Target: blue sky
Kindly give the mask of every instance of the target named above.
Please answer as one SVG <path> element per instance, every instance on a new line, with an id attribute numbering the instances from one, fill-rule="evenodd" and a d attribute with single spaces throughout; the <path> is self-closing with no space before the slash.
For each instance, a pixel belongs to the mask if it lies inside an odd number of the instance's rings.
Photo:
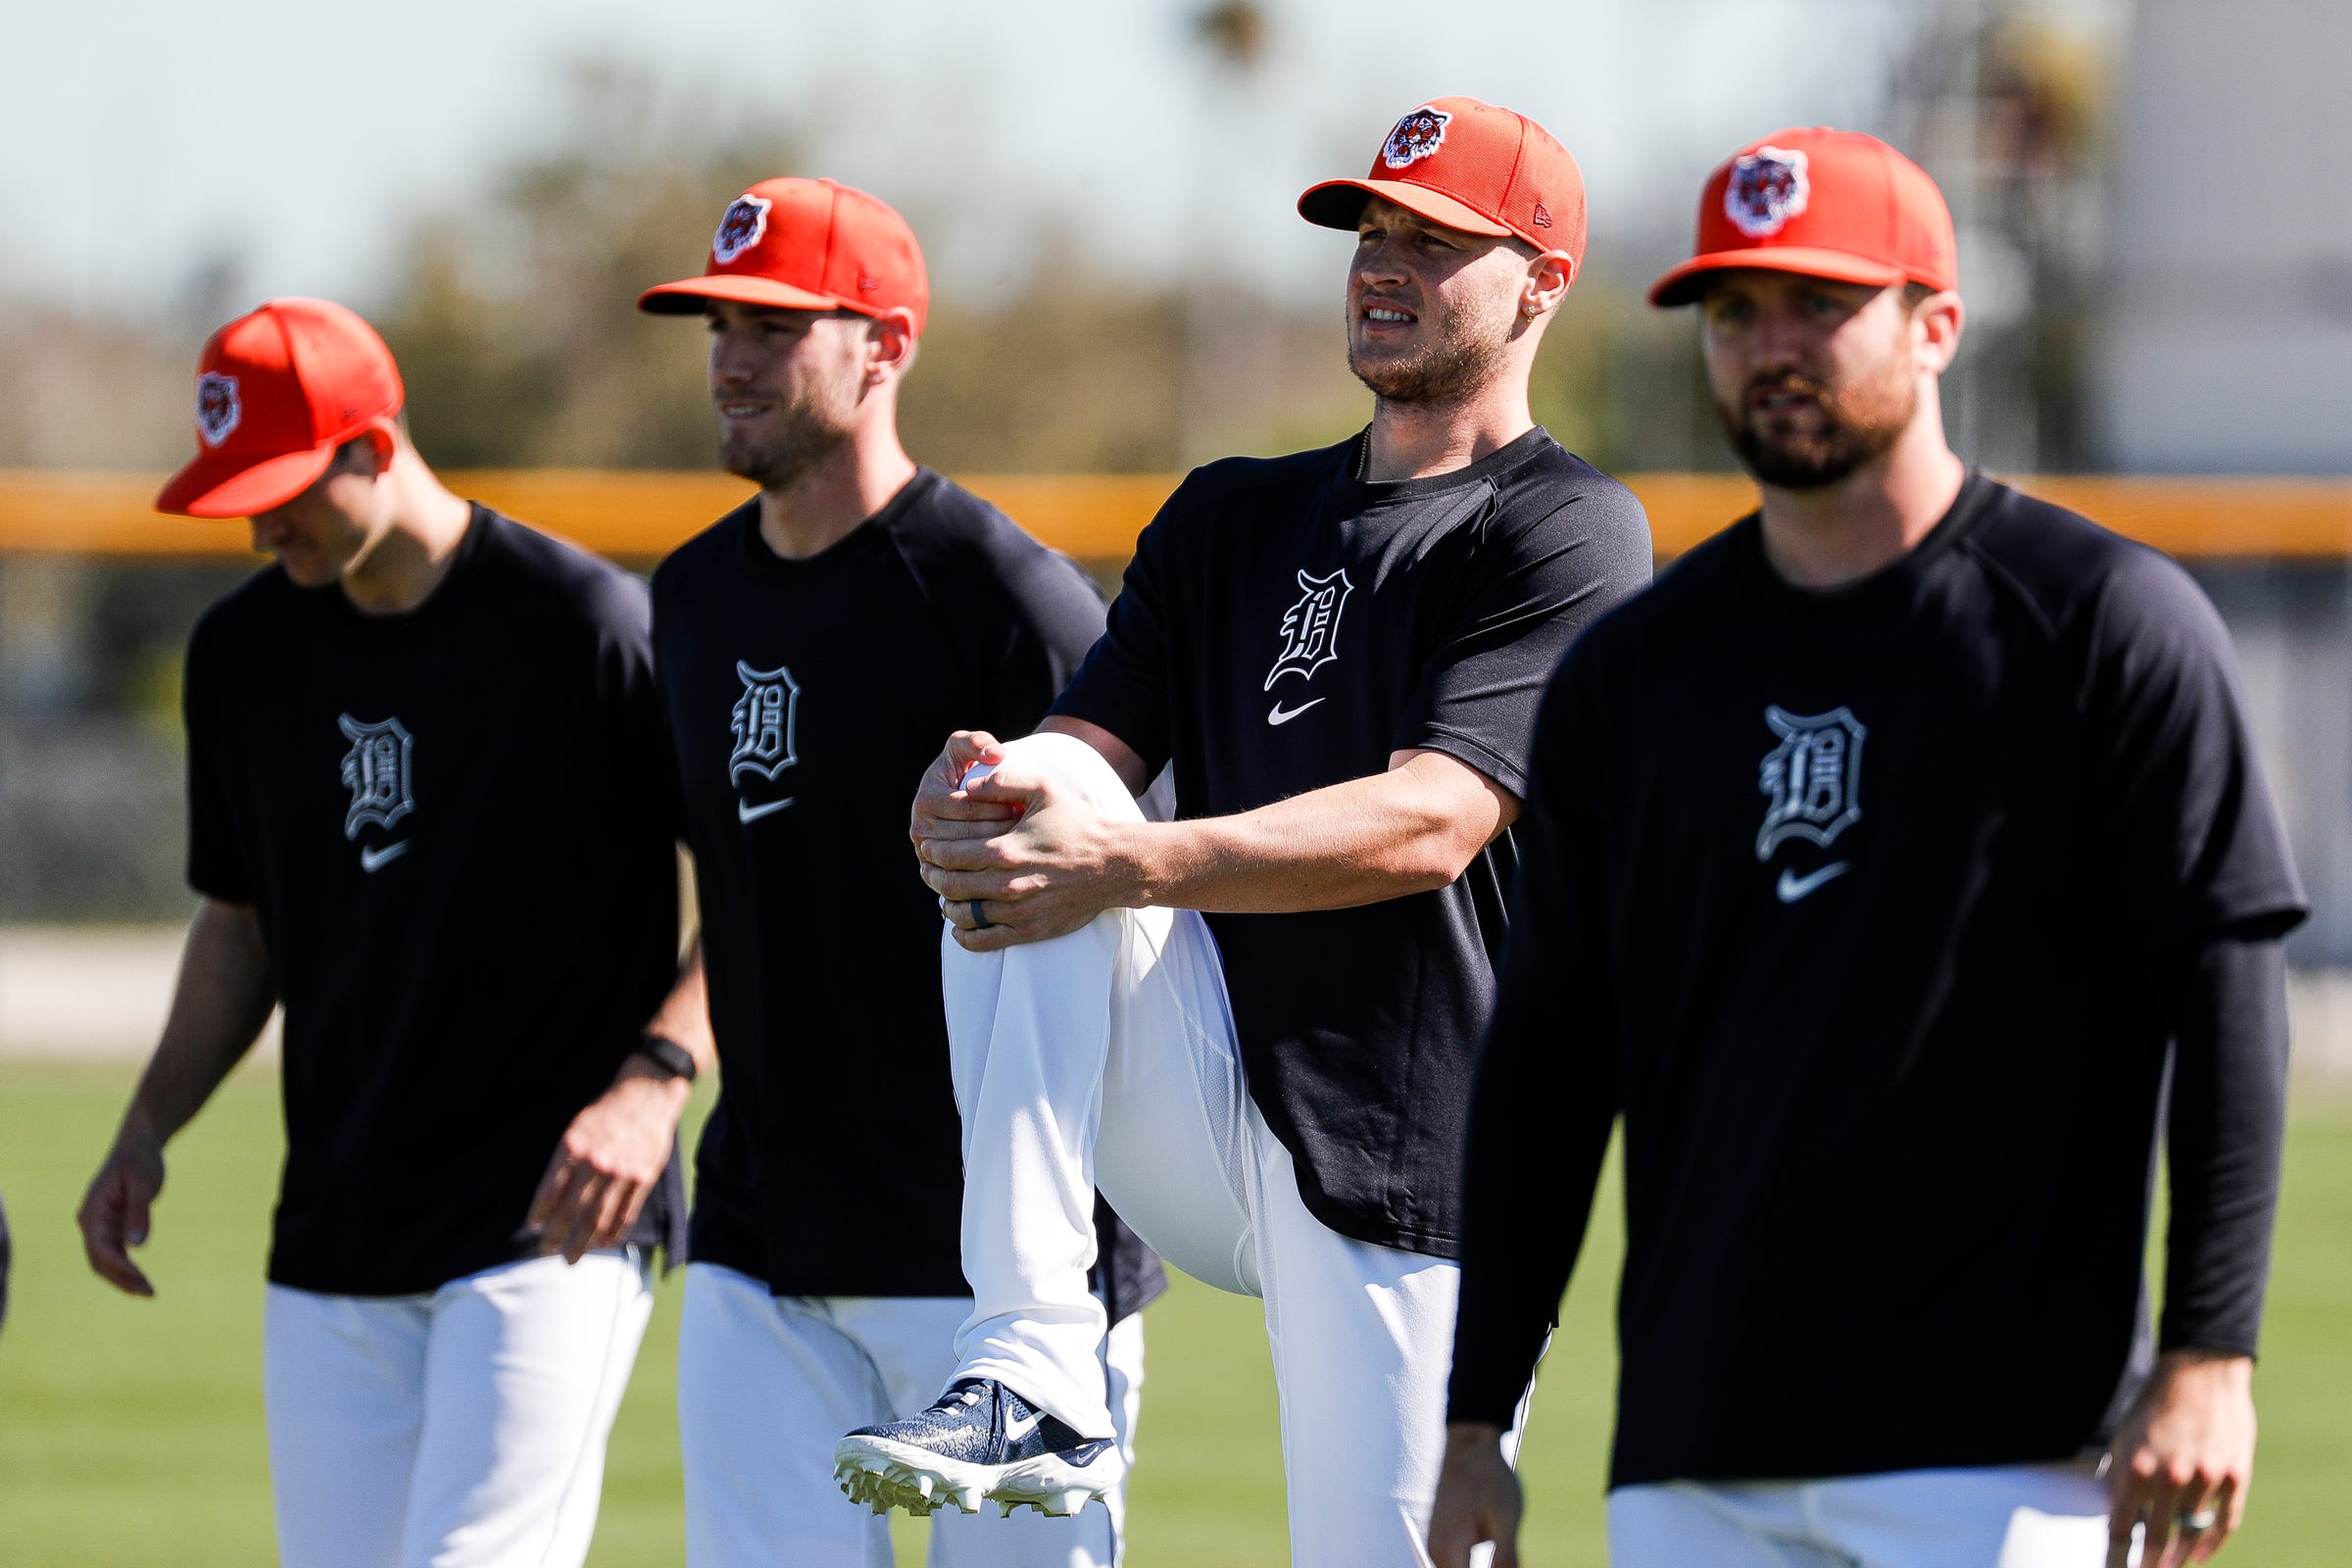
<path id="1" fill-rule="evenodd" d="M 1530 112 L 1577 153 L 1590 180 L 1595 241 L 1644 253 L 1674 244 L 1706 167 L 1737 143 L 1789 122 L 1867 122 L 1890 47 L 1933 0 L 1424 0 L 1420 4 L 1271 0 L 1273 53 L 1248 81 L 1219 81 L 1189 41 L 1190 0 L 974 4 L 969 0 L 901 0 L 833 8 L 753 0 L 408 0 L 396 6 L 330 6 L 271 0 L 126 0 L 18 8 L 0 62 L 0 284 L 80 305 L 145 311 L 167 303 L 207 257 L 238 255 L 247 293 L 328 293 L 368 305 L 387 285 L 386 241 L 414 212 L 460 195 L 500 155 L 549 134 L 555 63 L 564 52 L 605 51 L 640 61 L 715 103 L 778 103 L 815 126 L 822 172 L 975 212 L 1031 212 L 1046 204 L 1078 217 L 1103 254 L 1145 271 L 1170 271 L 1207 244 L 1270 289 L 1324 275 L 1335 239 L 1298 221 L 1289 203 L 1313 178 L 1359 172 L 1395 117 L 1429 96 L 1464 92 Z M 986 254 L 990 225 L 978 224 L 973 269 L 1006 264 Z M 2072 0 L 2062 10 L 2113 11 L 2113 0 Z"/>

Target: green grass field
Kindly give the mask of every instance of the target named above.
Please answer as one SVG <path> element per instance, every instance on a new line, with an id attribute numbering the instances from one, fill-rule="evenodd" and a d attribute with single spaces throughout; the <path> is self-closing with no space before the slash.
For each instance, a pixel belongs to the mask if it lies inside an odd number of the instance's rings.
<path id="1" fill-rule="evenodd" d="M 86 1272 L 70 1216 L 130 1084 L 126 1068 L 0 1064 L 0 1184 L 18 1241 L 15 1298 L 0 1347 L 0 1560 L 16 1568 L 249 1565 L 271 1560 L 271 1529 L 258 1380 L 262 1252 L 278 1146 L 273 1077 L 243 1070 L 176 1147 L 146 1263 L 161 1292 L 153 1302 L 122 1298 Z M 2249 1529 L 2223 1560 L 2265 1568 L 2336 1568 L 2352 1556 L 2352 1494 L 2337 1467 L 2352 1454 L 2352 1100 L 2304 1096 L 2296 1117 L 2265 1363 L 2257 1383 L 2265 1428 Z M 1130 1520 L 1132 1568 L 1279 1564 L 1286 1556 L 1273 1391 L 1256 1305 L 1185 1282 L 1149 1315 L 1150 1362 Z M 1599 1488 L 1613 1379 L 1607 1303 L 1620 1247 L 1610 1196 L 1541 1384 L 1524 1466 L 1532 1494 L 1528 1561 L 1551 1566 L 1600 1563 Z M 672 1393 L 676 1291 L 666 1287 L 614 1435 L 595 1565 L 677 1564 L 682 1541 Z"/>

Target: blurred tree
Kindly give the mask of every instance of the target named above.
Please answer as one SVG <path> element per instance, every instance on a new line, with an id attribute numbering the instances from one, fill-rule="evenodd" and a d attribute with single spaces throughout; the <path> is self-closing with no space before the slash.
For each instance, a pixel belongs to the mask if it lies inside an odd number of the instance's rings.
<path id="1" fill-rule="evenodd" d="M 475 192 L 418 220 L 406 236 L 396 300 L 379 319 L 410 383 L 412 423 L 421 450 L 442 466 L 536 466 L 704 468 L 714 457 L 701 334 L 683 322 L 638 315 L 632 300 L 646 284 L 699 270 L 710 227 L 728 196 L 757 179 L 807 168 L 808 136 L 777 110 L 723 116 L 694 94 L 631 64 L 589 58 L 565 67 L 562 112 L 546 144 L 489 172 Z M 958 471 L 1163 471 L 1217 452 L 1281 452 L 1340 439 L 1367 416 L 1368 397 L 1346 371 L 1335 275 L 1328 309 L 1272 302 L 1200 258 L 1178 278 L 1138 282 L 1129 269 L 1098 261 L 1079 230 L 1031 216 L 1020 286 L 978 303 L 951 277 L 936 277 L 929 328 L 904 396 L 903 431 L 919 460 Z M 1616 338 L 1603 310 L 1570 308 L 1539 371 L 1538 417 L 1596 461 L 1609 457 L 1618 431 L 1605 415 Z M 1204 47 L 1244 63 L 1264 46 L 1263 17 L 1251 6 L 1215 6 L 1195 19 Z M 919 230 L 947 234 L 965 215 L 909 211 Z"/>
<path id="2" fill-rule="evenodd" d="M 194 341 L 182 344 L 144 321 L 114 314 L 79 316 L 49 302 L 0 293 L 0 466 L 163 469 L 184 462 L 193 443 L 192 397 Z"/>
<path id="3" fill-rule="evenodd" d="M 1268 23 L 1264 8 L 1248 0 L 1221 0 L 1199 9 L 1193 20 L 1193 30 L 1200 41 L 1220 59 L 1235 69 L 1252 68 L 1264 55 L 1268 41 Z"/>
<path id="4" fill-rule="evenodd" d="M 700 335 L 679 321 L 643 317 L 632 308 L 636 294 L 651 283 L 700 270 L 705 240 L 729 197 L 757 179 L 797 171 L 797 137 L 788 120 L 768 113 L 725 117 L 637 66 L 610 59 L 582 59 L 565 67 L 563 114 L 547 149 L 525 154 L 460 206 L 429 215 L 411 232 L 397 300 L 379 321 L 404 369 L 418 447 L 442 466 L 704 467 L 713 448 Z"/>

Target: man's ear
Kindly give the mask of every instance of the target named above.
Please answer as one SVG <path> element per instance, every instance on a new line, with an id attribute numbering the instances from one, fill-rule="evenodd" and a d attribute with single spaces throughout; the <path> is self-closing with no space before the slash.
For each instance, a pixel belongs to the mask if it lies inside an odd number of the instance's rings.
<path id="1" fill-rule="evenodd" d="M 370 477 L 380 477 L 388 471 L 398 451 L 399 439 L 396 423 L 389 417 L 378 417 L 354 437 L 354 442 L 365 447 Z"/>
<path id="2" fill-rule="evenodd" d="M 1929 296 L 1913 307 L 1914 339 L 1922 369 L 1939 375 L 1948 369 L 1956 356 L 1965 325 L 1965 307 L 1958 292 L 1944 290 Z"/>
<path id="3" fill-rule="evenodd" d="M 1531 260 L 1522 291 L 1521 314 L 1530 318 L 1540 318 L 1559 305 L 1572 285 L 1577 270 L 1576 260 L 1566 251 L 1544 251 Z"/>
<path id="4" fill-rule="evenodd" d="M 913 313 L 900 306 L 884 312 L 872 318 L 868 336 L 867 378 L 869 384 L 878 384 L 890 375 L 904 373 L 912 364 L 916 355 L 917 335 Z"/>

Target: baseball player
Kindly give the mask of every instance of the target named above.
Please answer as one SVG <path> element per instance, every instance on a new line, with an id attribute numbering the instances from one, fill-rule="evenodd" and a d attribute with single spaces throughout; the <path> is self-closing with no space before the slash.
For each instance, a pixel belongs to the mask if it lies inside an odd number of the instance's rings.
<path id="1" fill-rule="evenodd" d="M 1712 172 L 1700 200 L 1696 251 L 1652 289 L 1656 304 L 1696 306 L 1708 380 L 1732 445 L 1762 486 L 1762 508 L 1700 547 L 1577 645 L 1546 697 L 1534 747 L 1528 850 L 1503 982 L 1470 1117 L 1461 1307 L 1433 1555 L 1455 1568 L 1485 1540 L 1507 1568 L 1520 1500 L 1500 1444 L 1577 1254 L 1612 1121 L 1624 1117 L 1628 1254 L 1620 1298 L 1621 1385 L 1607 1521 L 1615 1565 L 2082 1568 L 2138 1555 L 2145 1568 L 2206 1559 L 2239 1523 L 2255 1433 L 2249 1387 L 2278 1174 L 2286 1045 L 2281 937 L 2306 911 L 2251 740 L 2223 625 L 2174 563 L 1969 468 L 1945 445 L 1936 392 L 1963 329 L 1951 217 L 1930 177 L 1873 137 L 1798 128 L 1751 144 Z M 2141 1266 L 2158 1140 L 2168 1146 L 2173 1202 L 2163 1324 L 2150 1342 Z"/>
<path id="2" fill-rule="evenodd" d="M 1144 533 L 1103 637 L 1037 734 L 1000 746 L 990 733 L 958 733 L 928 774 L 913 810 L 920 859 L 951 919 L 945 979 L 964 1129 L 963 1260 L 978 1297 L 946 1396 L 917 1419 L 851 1434 L 839 1453 L 854 1488 L 886 1502 L 948 1494 L 1071 1507 L 1117 1479 L 1118 1456 L 1093 1370 L 1103 1323 L 1082 1288 L 1093 1240 L 1081 1221 L 1095 1183 L 1164 1255 L 1212 1285 L 1262 1297 L 1282 1403 L 1294 1563 L 1363 1568 L 1423 1562 L 1420 1530 L 1435 1483 L 1458 1241 L 1456 1179 L 1473 1049 L 1486 1017 L 1536 694 L 1578 627 L 1648 577 L 1647 523 L 1631 494 L 1559 447 L 1528 414 L 1529 367 L 1586 248 L 1584 185 L 1566 150 L 1520 114 L 1449 97 L 1408 113 L 1385 139 L 1367 178 L 1318 183 L 1298 203 L 1306 220 L 1354 233 L 1345 303 L 1350 368 L 1376 394 L 1371 425 L 1338 446 L 1270 461 L 1231 460 L 1193 472 Z M 1132 796 L 1171 763 L 1180 821 L 1144 821 Z"/>
<path id="3" fill-rule="evenodd" d="M 254 544 L 278 560 L 207 612 L 193 635 L 186 669 L 191 881 L 200 898 L 164 1034 L 78 1215 L 91 1267 L 125 1293 L 154 1294 L 129 1252 L 148 1239 L 168 1141 L 195 1115 L 282 1003 L 286 1155 L 269 1254 L 263 1370 L 280 1558 L 293 1568 L 580 1564 L 595 1523 L 607 1438 L 651 1307 L 647 1248 L 673 1236 L 684 1208 L 673 1136 L 702 1026 L 699 991 L 677 986 L 676 875 L 644 589 L 626 574 L 443 489 L 405 434 L 398 368 L 377 335 L 352 312 L 322 301 L 280 298 L 226 325 L 206 344 L 197 380 L 197 456 L 160 493 L 159 510 L 204 517 L 251 516 Z"/>
<path id="4" fill-rule="evenodd" d="M 973 1309 L 956 1230 L 962 1182 L 940 983 L 937 906 L 906 859 L 905 789 L 960 715 L 981 713 L 1016 732 L 1037 722 L 1103 626 L 1102 598 L 1080 568 L 1037 544 L 995 509 L 906 457 L 896 432 L 896 402 L 925 322 L 929 285 L 916 238 L 897 213 L 867 193 L 818 178 L 757 183 L 726 207 L 702 275 L 649 289 L 643 310 L 704 318 L 723 466 L 760 493 L 669 557 L 654 576 L 657 660 L 697 867 L 704 953 L 724 1089 L 703 1137 L 678 1369 L 690 1561 L 695 1568 L 888 1563 L 887 1520 L 846 1504 L 833 1484 L 833 1442 L 846 1427 L 919 1411 L 953 1369 L 953 1334 Z M 1090 1238 L 1103 1238 L 1095 1290 L 1114 1329 L 1089 1367 L 1094 1397 L 1116 1411 L 1115 1439 L 1130 1443 L 1142 1378 L 1142 1306 L 1165 1286 L 1157 1260 L 1104 1214 L 1083 1194 Z M 938 1568 L 1053 1564 L 1105 1568 L 1119 1559 L 1119 1494 L 1082 1519 L 947 1517 L 932 1537 Z"/>

